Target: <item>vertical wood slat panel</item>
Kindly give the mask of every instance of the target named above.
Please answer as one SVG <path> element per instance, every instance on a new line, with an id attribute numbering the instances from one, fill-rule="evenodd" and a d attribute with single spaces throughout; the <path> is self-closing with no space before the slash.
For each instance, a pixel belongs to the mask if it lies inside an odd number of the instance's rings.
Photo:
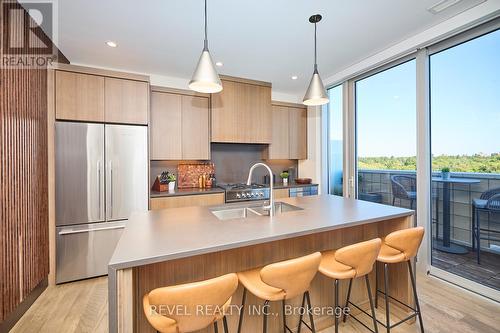
<path id="1" fill-rule="evenodd" d="M 47 193 L 48 189 L 47 150 L 47 68 L 20 68 L 2 68 L 0 74 L 0 227 L 0 324 L 18 306 L 49 273 L 48 244 L 48 210 Z M 22 45 L 26 34 L 22 7 L 16 3 L 17 8 L 22 10 L 21 14 L 13 16 L 10 22 L 2 17 L 2 32 L 9 28 L 7 24 L 16 25 L 15 34 L 11 37 L 16 45 Z M 0 0 L 0 8 L 3 16 L 4 1 Z M 39 46 L 44 45 L 44 41 L 39 40 Z M 2 49 L 0 54 L 3 58 L 4 50 Z M 29 54 L 37 56 L 37 51 Z M 63 60 L 64 56 L 56 50 Z"/>

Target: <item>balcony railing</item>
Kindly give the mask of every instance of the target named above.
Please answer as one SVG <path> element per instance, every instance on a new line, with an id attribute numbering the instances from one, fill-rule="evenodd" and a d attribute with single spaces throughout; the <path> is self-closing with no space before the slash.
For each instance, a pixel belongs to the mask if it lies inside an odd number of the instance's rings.
<path id="1" fill-rule="evenodd" d="M 450 217 L 451 227 L 451 240 L 456 243 L 470 247 L 472 243 L 471 233 L 472 225 L 472 199 L 480 197 L 482 193 L 490 189 L 496 188 L 500 188 L 500 174 L 470 173 L 457 172 L 451 173 L 451 177 L 474 179 L 480 180 L 480 183 L 468 185 L 456 184 L 451 185 L 451 195 L 450 199 L 451 211 Z M 364 169 L 359 171 L 358 188 L 360 199 L 368 200 L 385 204 L 392 205 L 393 201 L 393 196 L 391 188 L 391 175 L 407 175 L 416 176 L 415 171 L 392 170 L 370 170 Z M 439 223 L 439 237 L 442 237 L 443 209 L 442 183 L 432 182 L 433 190 L 439 192 L 438 207 L 439 215 L 437 220 L 433 224 L 433 235 L 435 238 L 436 227 L 436 223 Z M 481 225 L 493 230 L 500 231 L 500 214 L 492 214 L 488 217 L 488 213 L 480 212 Z M 481 244 L 482 250 L 494 250 L 498 253 L 500 242 L 482 240 Z M 401 207 L 410 208 L 410 201 L 395 199 L 395 205 Z M 435 210 L 436 202 L 431 203 L 433 208 L 432 214 L 433 220 L 436 216 Z M 439 177 L 441 173 L 434 173 L 433 176 Z M 416 205 L 412 208 L 415 209 Z"/>

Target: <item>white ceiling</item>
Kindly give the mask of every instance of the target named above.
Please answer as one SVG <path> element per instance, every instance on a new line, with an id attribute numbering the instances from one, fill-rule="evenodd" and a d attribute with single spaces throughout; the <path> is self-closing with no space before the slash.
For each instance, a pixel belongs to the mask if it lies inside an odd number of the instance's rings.
<path id="1" fill-rule="evenodd" d="M 303 94 L 312 73 L 313 57 L 313 25 L 308 22 L 308 16 L 319 13 L 324 16 L 318 27 L 318 59 L 320 75 L 325 78 L 410 36 L 414 35 L 463 11 L 465 6 L 478 0 L 466 0 L 435 15 L 425 10 L 440 0 L 255 0 L 251 1 L 219 0 L 208 0 L 209 29 L 209 48 L 215 61 L 222 61 L 225 65 L 219 69 L 220 73 L 272 82 L 275 91 L 297 95 Z M 195 66 L 203 46 L 203 0 L 147 0 L 63 0 L 59 2 L 59 47 L 71 62 L 189 79 Z M 118 42 L 118 47 L 113 49 L 104 44 L 108 39 Z M 291 81 L 291 75 L 297 75 L 299 80 Z"/>

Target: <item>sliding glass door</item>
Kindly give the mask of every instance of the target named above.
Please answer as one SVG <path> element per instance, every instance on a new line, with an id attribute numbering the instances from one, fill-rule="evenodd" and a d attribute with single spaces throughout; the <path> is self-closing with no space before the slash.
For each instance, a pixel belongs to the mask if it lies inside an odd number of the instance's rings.
<path id="1" fill-rule="evenodd" d="M 448 272 L 500 291 L 500 29 L 492 32 L 461 44 L 443 50 L 430 56 L 430 91 L 433 191 L 438 194 L 438 200 L 432 200 L 432 213 L 436 218 L 432 230 L 432 265 Z"/>
<path id="2" fill-rule="evenodd" d="M 356 146 L 357 195 L 358 199 L 379 203 L 414 209 L 416 205 L 416 61 L 413 59 L 356 81 L 355 86 Z"/>
<path id="3" fill-rule="evenodd" d="M 328 193 L 331 194 L 341 196 L 343 195 L 343 188 L 344 180 L 343 165 L 344 161 L 343 154 L 343 148 L 344 144 L 343 135 L 343 88 L 341 84 L 332 88 L 328 89 L 328 93 L 330 101 L 327 107 L 327 120 L 328 124 L 327 133 L 327 143 L 328 157 L 327 161 L 328 169 Z"/>

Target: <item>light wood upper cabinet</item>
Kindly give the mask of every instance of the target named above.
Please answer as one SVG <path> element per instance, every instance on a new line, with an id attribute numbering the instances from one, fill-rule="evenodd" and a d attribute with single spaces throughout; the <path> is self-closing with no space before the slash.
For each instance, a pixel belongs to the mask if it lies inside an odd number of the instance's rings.
<path id="1" fill-rule="evenodd" d="M 307 159 L 307 108 L 301 108 L 289 107 L 289 139 L 290 159 Z"/>
<path id="2" fill-rule="evenodd" d="M 206 160 L 210 159 L 210 132 L 209 128 L 210 124 L 209 109 L 209 99 L 204 97 L 190 96 L 182 95 L 182 102 L 182 159 L 191 160 Z"/>
<path id="3" fill-rule="evenodd" d="M 307 109 L 299 105 L 290 103 L 276 102 L 272 107 L 272 142 L 265 151 L 264 158 L 269 159 L 307 159 Z"/>
<path id="4" fill-rule="evenodd" d="M 270 159 L 289 159 L 290 154 L 289 125 L 289 112 L 287 107 L 282 106 L 278 106 L 272 105 L 272 142 L 268 148 L 268 154 Z"/>
<path id="5" fill-rule="evenodd" d="M 182 128 L 182 116 L 181 111 L 182 95 L 157 92 L 151 92 L 151 122 L 150 127 L 151 159 L 156 160 L 182 160 L 181 132 Z"/>
<path id="6" fill-rule="evenodd" d="M 211 142 L 217 142 L 240 143 L 271 143 L 271 88 L 270 84 L 261 82 L 242 79 L 228 78 L 230 79 L 222 79 L 223 88 L 222 92 L 212 95 L 211 101 L 212 109 L 212 133 Z"/>
<path id="7" fill-rule="evenodd" d="M 178 93 L 171 93 L 160 91 L 153 91 L 151 94 L 151 121 L 150 125 L 151 133 L 151 159 L 156 160 L 206 160 L 210 159 L 210 127 L 209 100 L 208 96 L 185 95 Z"/>
<path id="8" fill-rule="evenodd" d="M 148 102 L 149 90 L 149 86 L 147 82 L 129 80 L 106 77 L 105 79 L 105 121 L 113 123 L 139 124 L 148 125 L 148 111 L 149 107 Z"/>
<path id="9" fill-rule="evenodd" d="M 104 122 L 104 78 L 100 76 L 61 71 L 56 71 L 55 76 L 55 99 L 56 119 Z"/>

